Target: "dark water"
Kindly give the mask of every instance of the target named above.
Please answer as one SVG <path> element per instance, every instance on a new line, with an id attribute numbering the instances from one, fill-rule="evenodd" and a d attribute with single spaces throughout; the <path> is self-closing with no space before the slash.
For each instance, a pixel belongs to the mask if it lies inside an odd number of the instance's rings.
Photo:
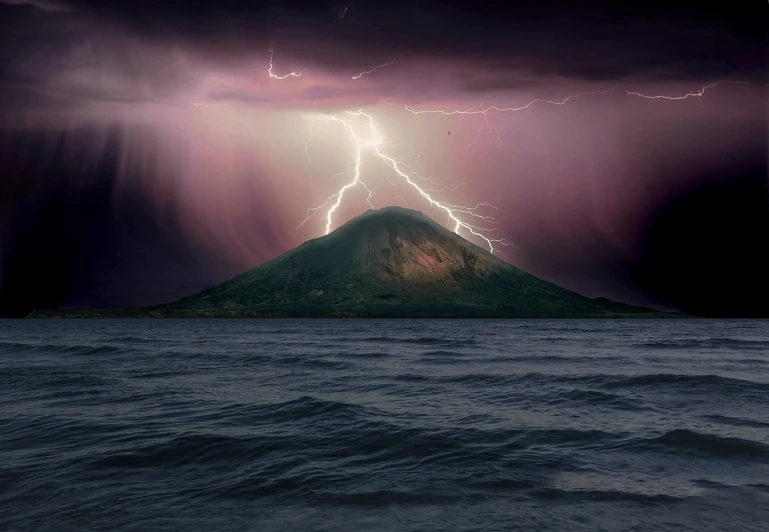
<path id="1" fill-rule="evenodd" d="M 0 530 L 188 530 L 281 531 L 452 530 L 769 531 L 769 323 L 755 321 L 0 321 Z"/>

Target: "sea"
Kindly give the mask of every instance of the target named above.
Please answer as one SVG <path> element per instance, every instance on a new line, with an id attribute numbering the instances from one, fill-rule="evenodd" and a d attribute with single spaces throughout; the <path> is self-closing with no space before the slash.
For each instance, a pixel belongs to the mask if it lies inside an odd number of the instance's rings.
<path id="1" fill-rule="evenodd" d="M 0 531 L 654 531 L 769 531 L 769 322 L 729 320 L 232 320 L 0 320 Z"/>

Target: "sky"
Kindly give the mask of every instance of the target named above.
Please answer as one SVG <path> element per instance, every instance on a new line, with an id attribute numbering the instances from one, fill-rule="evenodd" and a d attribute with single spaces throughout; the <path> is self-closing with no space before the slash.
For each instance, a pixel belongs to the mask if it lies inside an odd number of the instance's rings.
<path id="1" fill-rule="evenodd" d="M 352 1 L 0 0 L 0 316 L 20 316 L 41 307 L 137 307 L 167 302 L 213 286 L 326 233 L 368 209 L 400 204 L 421 211 L 529 273 L 587 295 L 706 316 L 769 316 L 768 111 L 767 3 L 737 7 L 733 1 L 660 8 L 643 4 L 554 2 Z"/>

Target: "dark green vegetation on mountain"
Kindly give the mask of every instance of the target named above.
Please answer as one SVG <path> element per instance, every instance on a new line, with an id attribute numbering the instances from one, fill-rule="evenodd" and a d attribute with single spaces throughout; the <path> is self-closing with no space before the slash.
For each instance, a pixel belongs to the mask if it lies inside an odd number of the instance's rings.
<path id="1" fill-rule="evenodd" d="M 33 317 L 63 316 L 75 317 L 426 317 L 662 317 L 671 315 L 649 309 L 616 303 L 602 298 L 590 299 L 528 274 L 441 226 L 420 212 L 397 207 L 389 207 L 364 213 L 326 236 L 309 241 L 277 258 L 204 292 L 166 305 L 131 311 L 38 311 Z"/>

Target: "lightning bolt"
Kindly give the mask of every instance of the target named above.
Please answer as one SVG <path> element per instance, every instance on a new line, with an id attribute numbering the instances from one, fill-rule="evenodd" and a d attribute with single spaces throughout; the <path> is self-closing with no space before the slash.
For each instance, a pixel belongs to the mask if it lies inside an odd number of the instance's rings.
<path id="1" fill-rule="evenodd" d="M 390 175 L 388 171 L 388 167 L 384 161 L 382 161 L 382 167 L 384 174 L 392 188 L 393 194 L 399 198 L 402 202 L 405 207 L 409 206 L 408 205 L 405 199 L 400 194 L 397 189 L 394 182 L 391 180 Z"/>
<path id="2" fill-rule="evenodd" d="M 401 177 L 413 188 L 418 192 L 420 196 L 432 206 L 443 210 L 454 223 L 454 232 L 460 235 L 460 229 L 465 229 L 471 234 L 483 239 L 487 244 L 491 253 L 495 252 L 494 244 L 507 245 L 513 245 L 504 239 L 496 239 L 486 236 L 484 232 L 494 231 L 491 229 L 485 229 L 463 221 L 458 216 L 458 214 L 465 214 L 479 218 L 486 222 L 497 223 L 492 221 L 491 217 L 483 216 L 473 211 L 474 208 L 444 203 L 436 200 L 431 197 L 428 192 L 420 188 L 399 166 L 397 160 L 382 153 L 378 147 L 374 147 L 375 154 L 382 159 Z"/>
<path id="3" fill-rule="evenodd" d="M 431 194 L 432 190 L 423 188 L 413 179 L 418 178 L 429 182 L 433 181 L 419 175 L 402 162 L 382 151 L 387 146 L 371 115 L 360 111 L 346 111 L 347 115 L 363 118 L 368 122 L 369 135 L 365 136 L 358 134 L 354 125 L 349 121 L 334 115 L 326 115 L 327 118 L 342 126 L 355 149 L 353 179 L 344 185 L 336 192 L 327 198 L 323 204 L 308 210 L 307 217 L 297 229 L 302 226 L 319 211 L 326 208 L 326 217 L 325 234 L 329 234 L 332 228 L 334 214 L 339 208 L 347 191 L 360 184 L 369 194 L 367 202 L 373 208 L 371 200 L 373 193 L 361 178 L 362 161 L 364 152 L 370 153 L 379 159 L 385 167 L 390 169 L 415 191 L 431 206 L 443 211 L 453 225 L 453 229 L 458 235 L 462 230 L 485 241 L 491 253 L 495 253 L 497 245 L 513 245 L 502 238 L 492 238 L 487 234 L 495 229 L 478 226 L 463 220 L 462 215 L 477 219 L 482 223 L 496 223 L 491 216 L 481 214 L 478 210 L 483 207 L 494 207 L 487 203 L 480 203 L 474 207 L 447 203 L 434 198 Z"/>
<path id="4" fill-rule="evenodd" d="M 305 163 L 302 169 L 306 169 L 310 161 L 311 155 L 308 149 L 310 143 L 314 137 L 313 132 L 315 121 L 311 119 L 309 130 L 309 137 L 305 143 L 304 150 L 306 158 Z"/>
<path id="5" fill-rule="evenodd" d="M 346 192 L 360 183 L 362 184 L 369 194 L 367 201 L 372 208 L 371 199 L 373 195 L 371 191 L 361 180 L 361 169 L 362 153 L 364 149 L 370 145 L 371 141 L 366 142 L 357 135 L 352 125 L 347 122 L 332 115 L 325 115 L 329 119 L 341 123 L 344 127 L 348 137 L 351 141 L 355 149 L 353 177 L 351 181 L 344 185 L 335 193 L 327 198 L 323 204 L 308 210 L 307 217 L 297 228 L 297 230 L 310 220 L 319 211 L 325 207 L 329 206 L 326 215 L 326 220 L 325 235 L 329 234 L 331 230 L 333 214 L 340 206 Z"/>
<path id="6" fill-rule="evenodd" d="M 343 186 L 338 192 L 327 199 L 326 204 L 330 203 L 334 197 L 336 200 L 327 211 L 326 216 L 327 220 L 325 230 L 325 235 L 329 234 L 331 230 L 333 213 L 338 209 L 341 204 L 345 192 L 361 182 L 361 168 L 362 152 L 366 143 L 356 135 L 353 127 L 347 122 L 329 114 L 331 119 L 340 122 L 345 128 L 349 137 L 353 143 L 355 150 L 354 176 L 351 182 Z"/>
<path id="7" fill-rule="evenodd" d="M 452 111 L 436 110 L 414 110 L 405 105 L 406 110 L 416 115 L 429 114 L 456 115 L 485 115 L 490 112 L 515 112 L 525 110 L 538 103 L 562 106 L 573 99 L 585 96 L 610 93 L 613 89 L 586 92 L 570 95 L 561 100 L 535 99 L 524 105 L 519 107 L 514 107 L 502 108 L 495 106 L 489 106 L 484 109 L 478 109 L 478 105 L 472 107 L 466 110 L 456 110 Z"/>
<path id="8" fill-rule="evenodd" d="M 373 209 L 374 207 L 373 203 L 371 201 L 374 195 L 372 191 L 368 188 L 365 182 L 361 181 L 361 184 L 366 191 L 368 192 L 368 196 L 366 200 L 369 206 Z"/>
<path id="9" fill-rule="evenodd" d="M 378 69 L 391 65 L 398 59 L 396 55 L 391 61 L 378 65 L 369 70 L 361 72 L 351 78 L 354 80 L 358 80 L 363 76 L 371 73 Z"/>
<path id="10" fill-rule="evenodd" d="M 492 126 L 489 121 L 487 112 L 480 112 L 484 117 L 477 128 L 475 136 L 471 142 L 465 147 L 465 151 L 469 150 L 473 146 L 475 145 L 480 137 L 481 131 L 485 125 L 486 126 L 489 136 L 499 147 L 505 151 L 508 157 L 513 157 L 507 147 L 502 142 L 499 136 L 496 126 Z"/>
<path id="11" fill-rule="evenodd" d="M 338 15 L 339 19 L 343 19 L 347 12 L 352 6 L 356 1 L 357 0 L 353 0 L 348 4 L 346 6 L 343 10 L 340 11 Z"/>
<path id="12" fill-rule="evenodd" d="M 702 97 L 705 93 L 707 91 L 723 83 L 736 84 L 752 84 L 751 82 L 743 81 L 720 80 L 713 83 L 711 83 L 703 87 L 696 91 L 690 92 L 684 95 L 680 96 L 652 95 L 642 94 L 643 93 L 626 90 L 626 94 L 643 98 L 650 99 L 680 100 L 684 100 L 693 97 Z"/>
<path id="13" fill-rule="evenodd" d="M 485 125 L 490 137 L 499 147 L 505 151 L 508 157 L 512 157 L 510 151 L 503 143 L 499 136 L 497 128 L 491 125 L 488 118 L 488 113 L 495 112 L 502 113 L 522 111 L 528 109 L 536 104 L 544 104 L 562 106 L 574 99 L 591 95 L 606 94 L 615 89 L 612 88 L 603 90 L 584 92 L 570 95 L 561 100 L 536 99 L 532 100 L 526 104 L 518 107 L 504 107 L 490 106 L 480 109 L 478 108 L 483 106 L 480 104 L 464 110 L 445 111 L 440 109 L 418 110 L 413 109 L 405 104 L 405 109 L 414 115 L 439 114 L 447 116 L 458 115 L 482 115 L 483 119 L 479 125 L 474 138 L 465 148 L 466 151 L 477 143 L 482 129 Z"/>
<path id="14" fill-rule="evenodd" d="M 271 42 L 269 50 L 270 55 L 268 73 L 270 77 L 276 79 L 281 80 L 285 79 L 289 77 L 300 77 L 305 69 L 303 69 L 297 73 L 298 72 L 291 72 L 288 74 L 281 76 L 277 75 L 272 72 L 273 66 L 274 46 L 274 42 Z"/>

